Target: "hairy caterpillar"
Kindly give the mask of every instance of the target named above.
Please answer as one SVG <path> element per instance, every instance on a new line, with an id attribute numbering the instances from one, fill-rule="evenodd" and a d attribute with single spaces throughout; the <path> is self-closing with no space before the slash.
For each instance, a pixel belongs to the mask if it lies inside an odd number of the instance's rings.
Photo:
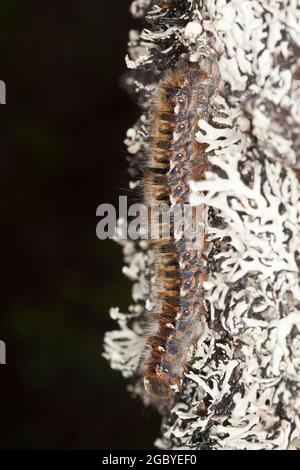
<path id="1" fill-rule="evenodd" d="M 151 120 L 147 168 L 144 174 L 144 196 L 148 205 L 168 204 L 171 208 L 189 203 L 189 190 L 188 181 L 202 179 L 209 165 L 205 150 L 207 145 L 198 143 L 195 138 L 200 114 L 209 118 L 210 100 L 216 89 L 218 78 L 218 70 L 212 60 L 205 57 L 200 64 L 190 63 L 187 59 L 181 58 L 173 69 L 169 70 L 158 84 L 151 109 Z M 206 275 L 206 262 L 202 247 L 195 249 L 187 249 L 188 238 L 186 226 L 182 237 L 177 239 L 174 227 L 170 239 L 151 240 L 151 248 L 154 254 L 152 298 L 154 307 L 151 313 L 150 328 L 147 338 L 147 343 L 141 362 L 141 367 L 145 388 L 154 401 L 164 401 L 170 399 L 175 390 L 179 390 L 190 358 L 191 347 L 195 344 L 200 334 L 201 320 L 204 310 L 202 295 L 202 285 Z M 201 223 L 205 226 L 208 208 L 202 207 L 200 213 Z"/>

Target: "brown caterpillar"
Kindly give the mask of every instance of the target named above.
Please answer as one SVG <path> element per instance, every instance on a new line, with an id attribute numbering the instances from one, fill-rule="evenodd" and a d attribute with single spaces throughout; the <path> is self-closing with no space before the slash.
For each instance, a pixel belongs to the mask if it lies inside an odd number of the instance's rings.
<path id="1" fill-rule="evenodd" d="M 149 205 L 167 204 L 172 207 L 189 203 L 189 194 L 188 179 L 198 180 L 202 178 L 209 165 L 205 151 L 207 145 L 198 143 L 195 138 L 200 116 L 198 110 L 207 117 L 211 97 L 215 90 L 218 79 L 217 68 L 210 59 L 204 58 L 200 65 L 191 63 L 184 59 L 180 59 L 174 68 L 166 73 L 158 84 L 151 110 L 151 124 L 149 144 L 148 165 L 145 171 L 144 188 L 144 198 Z M 174 228 L 170 239 L 151 240 L 151 248 L 154 253 L 153 276 L 155 280 L 152 294 L 154 305 L 150 326 L 152 330 L 147 337 L 147 343 L 141 365 L 145 388 L 154 401 L 164 401 L 170 399 L 175 391 L 180 389 L 185 371 L 189 361 L 191 348 L 199 338 L 201 321 L 204 310 L 202 295 L 202 285 L 206 275 L 206 260 L 203 254 L 204 248 L 187 250 L 187 226 L 181 239 L 177 240 Z M 205 224 L 207 209 L 203 207 L 201 213 L 202 222 Z M 161 221 L 159 229 L 163 229 Z"/>

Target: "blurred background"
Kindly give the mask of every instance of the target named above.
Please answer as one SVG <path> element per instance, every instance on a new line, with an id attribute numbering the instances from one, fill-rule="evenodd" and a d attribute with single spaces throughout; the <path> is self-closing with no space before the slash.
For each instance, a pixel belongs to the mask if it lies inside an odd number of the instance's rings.
<path id="1" fill-rule="evenodd" d="M 125 148 L 123 142 L 126 130 L 139 115 L 138 107 L 120 87 L 120 78 L 125 70 L 124 56 L 130 27 L 136 27 L 128 12 L 130 1 L 94 0 L 53 0 L 47 3 L 36 0 L 0 0 L 0 80 L 5 81 L 7 89 L 7 104 L 1 108 L 0 138 L 1 158 L 0 218 L 1 222 L 1 300 L 0 339 L 5 341 L 7 349 L 7 365 L 0 365 L 0 448 L 5 449 L 150 449 L 159 430 L 159 418 L 154 411 L 131 398 L 119 373 L 112 371 L 101 355 L 104 331 L 115 327 L 108 314 L 109 306 L 118 306 L 125 311 L 131 300 L 131 283 L 121 274 L 122 258 L 121 248 L 112 241 L 101 241 L 96 238 L 96 207 L 103 202 L 117 204 L 119 194 L 125 194 L 128 180 Z"/>

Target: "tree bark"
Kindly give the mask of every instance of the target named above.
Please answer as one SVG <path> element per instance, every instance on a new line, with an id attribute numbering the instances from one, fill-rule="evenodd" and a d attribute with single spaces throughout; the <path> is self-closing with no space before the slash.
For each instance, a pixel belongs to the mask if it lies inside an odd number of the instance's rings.
<path id="1" fill-rule="evenodd" d="M 179 57 L 184 55 L 200 66 L 204 57 L 210 57 L 218 68 L 221 79 L 216 96 L 207 113 L 199 119 L 198 143 L 205 144 L 211 168 L 201 181 L 190 181 L 192 205 L 204 204 L 211 208 L 218 219 L 218 224 L 207 222 L 209 271 L 203 286 L 206 312 L 201 334 L 180 390 L 169 407 L 159 407 L 162 414 L 162 431 L 155 444 L 161 449 L 300 449 L 300 289 L 299 280 L 300 258 L 300 190 L 297 172 L 300 168 L 300 5 L 298 0 L 242 0 L 135 0 L 131 7 L 131 14 L 146 21 L 145 29 L 130 32 L 127 65 L 131 72 L 126 79 L 128 89 L 137 95 L 143 110 L 141 118 L 127 133 L 126 142 L 131 159 L 130 166 L 138 165 L 147 151 L 147 131 L 150 100 L 162 74 L 175 67 Z M 126 378 L 135 377 L 144 345 L 145 319 L 149 309 L 151 255 L 146 240 L 138 243 L 129 240 L 123 242 L 125 261 L 124 273 L 133 281 L 133 304 L 125 315 L 115 308 L 110 313 L 120 328 L 106 334 L 104 355 Z M 146 405 L 150 402 L 142 384 L 130 385 L 131 392 L 142 396 Z"/>

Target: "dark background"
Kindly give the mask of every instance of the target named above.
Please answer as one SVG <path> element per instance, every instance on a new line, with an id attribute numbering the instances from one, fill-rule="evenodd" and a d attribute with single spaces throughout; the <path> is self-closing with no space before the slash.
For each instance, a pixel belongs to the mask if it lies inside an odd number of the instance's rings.
<path id="1" fill-rule="evenodd" d="M 139 109 L 119 86 L 120 77 L 125 70 L 124 60 L 129 27 L 140 27 L 129 16 L 129 0 L 50 0 L 0 0 L 0 79 L 5 81 L 7 88 L 7 105 L 1 108 L 0 136 L 1 166 L 0 209 L 1 231 L 1 300 L 0 339 L 5 341 L 7 349 L 7 365 L 0 365 L 0 448 L 57 449 L 117 449 L 151 448 L 159 427 L 159 419 L 154 411 L 131 398 L 119 373 L 111 370 L 101 354 L 104 331 L 116 327 L 107 314 L 110 306 L 119 306 L 125 311 L 130 301 L 131 285 L 121 273 L 122 259 L 121 248 L 112 241 L 99 241 L 96 237 L 96 207 L 103 202 L 117 204 L 119 194 L 126 194 L 128 176 L 126 170 L 126 151 L 122 143 L 126 130 L 138 117 Z"/>

